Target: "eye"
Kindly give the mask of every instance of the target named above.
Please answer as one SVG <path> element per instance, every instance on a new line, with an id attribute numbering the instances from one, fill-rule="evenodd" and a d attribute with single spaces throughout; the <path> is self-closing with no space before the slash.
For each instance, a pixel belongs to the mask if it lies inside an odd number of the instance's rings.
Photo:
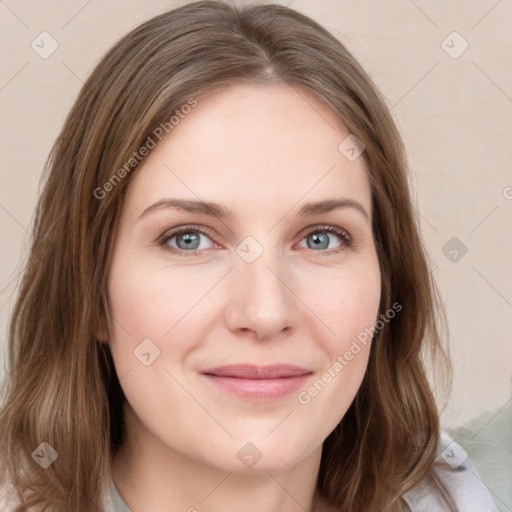
<path id="1" fill-rule="evenodd" d="M 214 242 L 205 229 L 200 226 L 184 226 L 167 232 L 162 236 L 158 242 L 163 249 L 177 254 L 196 255 L 205 250 L 222 247 Z M 350 248 L 352 244 L 352 240 L 346 231 L 338 227 L 326 225 L 328 226 L 317 226 L 305 233 L 299 244 L 300 247 L 305 247 L 316 252 L 338 252 Z"/>
<path id="2" fill-rule="evenodd" d="M 204 229 L 199 226 L 184 226 L 173 231 L 165 233 L 158 243 L 165 249 L 177 253 L 183 253 L 187 252 L 191 254 L 195 254 L 199 251 L 216 247 L 218 247 L 206 233 Z"/>
<path id="3" fill-rule="evenodd" d="M 310 230 L 301 241 L 299 245 L 317 251 L 327 252 L 325 250 L 333 249 L 333 252 L 337 252 L 349 248 L 352 242 L 350 237 L 346 231 L 340 228 L 333 226 L 317 226 L 314 230 Z"/>

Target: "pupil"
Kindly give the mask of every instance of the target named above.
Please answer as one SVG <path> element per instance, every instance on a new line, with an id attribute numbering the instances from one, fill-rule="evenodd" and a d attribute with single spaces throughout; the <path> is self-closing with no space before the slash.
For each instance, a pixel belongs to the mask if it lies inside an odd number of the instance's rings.
<path id="1" fill-rule="evenodd" d="M 195 249 L 198 247 L 199 243 L 199 235 L 196 233 L 187 233 L 179 236 L 177 241 L 178 245 L 180 245 L 180 241 L 184 242 L 183 247 L 179 247 L 182 248 L 190 248 Z"/>
<path id="2" fill-rule="evenodd" d="M 309 248 L 327 248 L 329 240 L 327 235 L 325 234 L 315 234 L 315 233 L 311 235 L 312 241 L 313 239 L 314 246 Z"/>

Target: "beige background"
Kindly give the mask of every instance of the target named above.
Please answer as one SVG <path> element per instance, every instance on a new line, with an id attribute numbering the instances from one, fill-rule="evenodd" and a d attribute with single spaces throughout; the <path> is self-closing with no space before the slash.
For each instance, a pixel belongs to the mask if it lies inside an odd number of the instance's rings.
<path id="1" fill-rule="evenodd" d="M 501 510 L 512 510 L 512 496 L 505 479 L 511 463 L 512 315 L 512 1 L 411 1 L 288 0 L 282 2 L 318 20 L 345 43 L 371 75 L 389 103 L 407 146 L 424 239 L 447 307 L 455 369 L 454 389 L 442 421 L 457 432 L 471 455 L 481 461 L 479 467 Z M 186 2 L 128 0 L 52 1 L 0 0 L 0 107 L 2 117 L 0 163 L 0 290 L 0 337 L 4 351 L 7 320 L 13 303 L 17 280 L 28 245 L 28 232 L 37 196 L 39 179 L 47 155 L 83 82 L 106 49 L 127 31 L 152 16 Z M 39 52 L 49 51 L 52 37 L 58 44 L 58 49 L 44 60 L 30 45 L 39 43 Z M 459 247 L 446 244 L 455 236 Z M 461 243 L 468 249 L 461 258 Z"/>

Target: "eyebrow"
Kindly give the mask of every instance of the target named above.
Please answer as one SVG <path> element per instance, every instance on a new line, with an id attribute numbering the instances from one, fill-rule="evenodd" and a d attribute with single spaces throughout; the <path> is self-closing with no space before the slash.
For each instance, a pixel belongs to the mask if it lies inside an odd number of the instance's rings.
<path id="1" fill-rule="evenodd" d="M 233 211 L 217 203 L 198 200 L 188 200 L 168 198 L 164 198 L 147 207 L 137 219 L 140 220 L 151 212 L 156 210 L 165 209 L 174 209 L 181 210 L 192 213 L 198 213 L 222 219 L 233 218 Z M 368 222 L 370 218 L 365 208 L 358 202 L 352 199 L 345 198 L 341 199 L 332 199 L 307 203 L 302 206 L 296 215 L 306 217 L 330 212 L 340 208 L 351 208 L 361 213 Z"/>
<path id="2" fill-rule="evenodd" d="M 151 212 L 156 210 L 165 209 L 176 209 L 186 211 L 192 213 L 198 213 L 224 219 L 233 217 L 232 210 L 231 211 L 216 203 L 197 200 L 187 200 L 164 198 L 147 207 L 138 218 L 139 220 Z"/>
<path id="3" fill-rule="evenodd" d="M 363 206 L 358 202 L 352 199 L 345 198 L 343 199 L 334 199 L 307 203 L 303 205 L 296 215 L 301 216 L 311 216 L 317 214 L 327 213 L 340 208 L 351 208 L 361 213 L 368 222 L 370 219 L 369 214 Z"/>

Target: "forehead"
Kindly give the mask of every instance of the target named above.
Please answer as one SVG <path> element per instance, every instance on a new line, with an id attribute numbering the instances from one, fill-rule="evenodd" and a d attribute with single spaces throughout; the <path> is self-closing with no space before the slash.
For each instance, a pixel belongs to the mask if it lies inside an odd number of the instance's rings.
<path id="1" fill-rule="evenodd" d="M 311 94 L 295 87 L 251 85 L 244 84 L 229 87 L 199 100 L 197 106 L 181 117 L 170 133 L 148 155 L 132 180 L 126 198 L 127 207 L 140 211 L 151 201 L 156 201 L 166 196 L 193 198 L 227 203 L 235 211 L 254 205 L 260 207 L 278 204 L 289 208 L 304 198 L 304 202 L 333 197 L 350 197 L 360 202 L 370 213 L 371 199 L 364 158 L 351 161 L 338 149 L 341 142 L 350 135 L 335 114 Z"/>

